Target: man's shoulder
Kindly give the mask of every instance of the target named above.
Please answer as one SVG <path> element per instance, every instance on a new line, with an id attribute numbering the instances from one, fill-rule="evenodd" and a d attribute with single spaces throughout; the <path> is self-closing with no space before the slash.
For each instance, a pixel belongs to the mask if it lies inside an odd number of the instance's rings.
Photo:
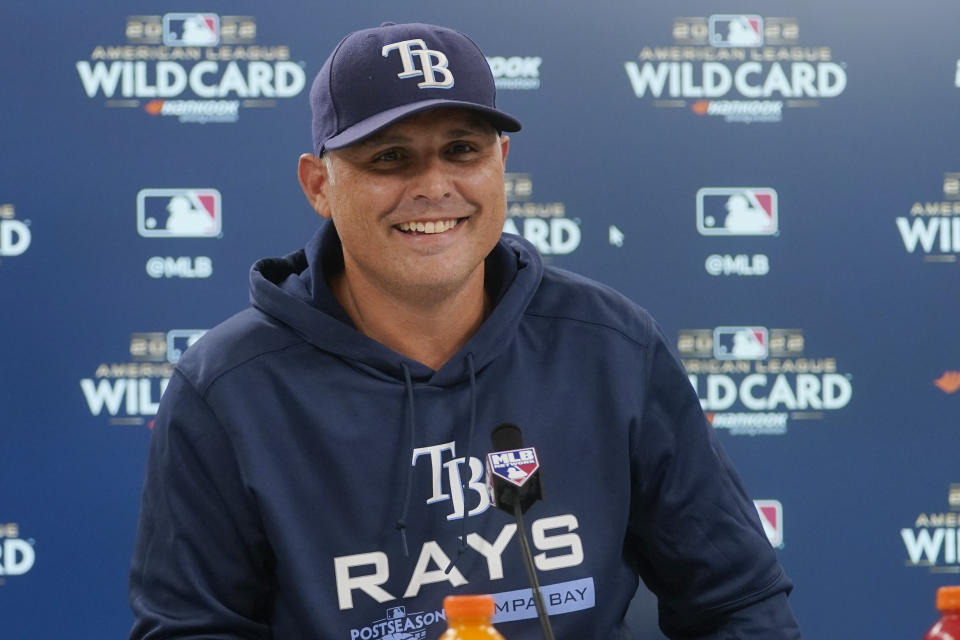
<path id="1" fill-rule="evenodd" d="M 537 293 L 527 310 L 527 315 L 557 320 L 564 320 L 594 326 L 617 333 L 628 339 L 643 345 L 649 344 L 659 333 L 656 323 L 648 311 L 613 288 L 585 276 L 555 267 L 546 267 Z"/>
<path id="2" fill-rule="evenodd" d="M 260 311 L 251 307 L 237 313 L 208 331 L 194 344 L 187 349 L 177 364 L 177 368 L 201 394 L 218 378 L 229 371 L 267 354 L 286 349 L 304 343 L 303 339 L 288 327 Z"/>

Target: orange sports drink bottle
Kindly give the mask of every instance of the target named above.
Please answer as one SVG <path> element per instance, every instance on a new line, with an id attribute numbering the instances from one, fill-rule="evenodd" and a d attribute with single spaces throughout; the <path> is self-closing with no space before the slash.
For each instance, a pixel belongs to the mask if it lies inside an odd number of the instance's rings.
<path id="1" fill-rule="evenodd" d="M 493 597 L 488 595 L 465 595 L 463 596 L 449 596 L 444 599 L 444 608 L 449 629 L 441 636 L 440 640 L 506 640 L 492 625 L 492 618 L 495 606 Z"/>
<path id="2" fill-rule="evenodd" d="M 936 602 L 937 608 L 941 613 L 941 619 L 924 635 L 924 640 L 951 640 L 960 639 L 960 586 L 938 588 Z"/>

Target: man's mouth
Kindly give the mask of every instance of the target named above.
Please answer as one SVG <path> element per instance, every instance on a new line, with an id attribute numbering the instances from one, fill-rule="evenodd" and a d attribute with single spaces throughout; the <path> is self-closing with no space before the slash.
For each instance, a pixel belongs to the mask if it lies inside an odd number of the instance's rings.
<path id="1" fill-rule="evenodd" d="M 455 227 L 462 219 L 460 218 L 454 218 L 445 220 L 415 221 L 404 222 L 394 226 L 402 232 L 407 233 L 434 234 L 442 233 Z"/>

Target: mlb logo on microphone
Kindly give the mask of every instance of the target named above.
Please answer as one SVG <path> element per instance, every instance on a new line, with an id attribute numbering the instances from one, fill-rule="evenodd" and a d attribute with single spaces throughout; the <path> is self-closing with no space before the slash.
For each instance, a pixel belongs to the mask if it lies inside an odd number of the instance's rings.
<path id="1" fill-rule="evenodd" d="M 763 45 L 763 18 L 757 15 L 711 15 L 708 20 L 709 40 L 710 44 L 717 47 L 758 47 Z"/>
<path id="2" fill-rule="evenodd" d="M 216 189 L 199 188 L 197 189 L 142 189 L 137 196 L 137 222 L 139 235 L 149 238 L 215 238 L 220 236 L 222 230 L 221 195 Z"/>
<path id="3" fill-rule="evenodd" d="M 491 478 L 495 475 L 509 482 L 518 487 L 520 487 L 540 468 L 535 449 L 530 447 L 520 449 L 496 452 L 488 454 L 487 459 L 488 474 Z"/>
<path id="4" fill-rule="evenodd" d="M 771 545 L 778 548 L 783 546 L 784 533 L 783 530 L 783 505 L 777 500 L 763 499 L 765 500 L 753 500 L 765 533 Z"/>
<path id="5" fill-rule="evenodd" d="M 220 40 L 220 22 L 218 14 L 186 13 L 168 13 L 163 16 L 163 44 L 169 46 L 216 46 Z"/>
<path id="6" fill-rule="evenodd" d="M 769 336 L 767 328 L 763 327 L 739 326 L 723 326 L 714 328 L 713 345 L 714 357 L 719 360 L 759 360 L 766 359 L 769 354 Z"/>
<path id="7" fill-rule="evenodd" d="M 778 234 L 778 204 L 777 193 L 773 188 L 753 187 L 706 187 L 697 190 L 697 226 L 699 234 L 710 236 L 769 236 Z"/>

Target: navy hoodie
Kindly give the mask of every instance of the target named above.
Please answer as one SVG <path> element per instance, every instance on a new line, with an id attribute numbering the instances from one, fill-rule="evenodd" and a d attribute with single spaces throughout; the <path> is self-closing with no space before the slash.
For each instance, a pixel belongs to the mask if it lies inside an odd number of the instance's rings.
<path id="1" fill-rule="evenodd" d="M 647 313 L 616 292 L 574 274 L 543 266 L 533 246 L 506 234 L 486 261 L 486 284 L 496 306 L 474 336 L 438 371 L 405 357 L 359 333 L 328 289 L 329 275 L 342 268 L 342 255 L 334 227 L 326 222 L 302 252 L 256 263 L 251 273 L 251 307 L 214 328 L 183 355 L 162 399 L 151 444 L 131 579 L 134 639 L 185 638 L 311 640 L 436 640 L 445 629 L 441 600 L 450 594 L 489 593 L 496 597 L 496 627 L 510 640 L 541 638 L 514 519 L 490 505 L 481 462 L 488 450 L 490 429 L 503 421 L 518 424 L 541 460 L 545 498 L 526 513 L 526 527 L 555 634 L 561 640 L 630 638 L 622 619 L 640 578 L 658 595 L 661 627 L 672 637 L 735 638 L 800 638 L 785 597 L 791 586 L 766 539 L 751 502 L 702 414 L 696 395 L 662 333 Z"/>

